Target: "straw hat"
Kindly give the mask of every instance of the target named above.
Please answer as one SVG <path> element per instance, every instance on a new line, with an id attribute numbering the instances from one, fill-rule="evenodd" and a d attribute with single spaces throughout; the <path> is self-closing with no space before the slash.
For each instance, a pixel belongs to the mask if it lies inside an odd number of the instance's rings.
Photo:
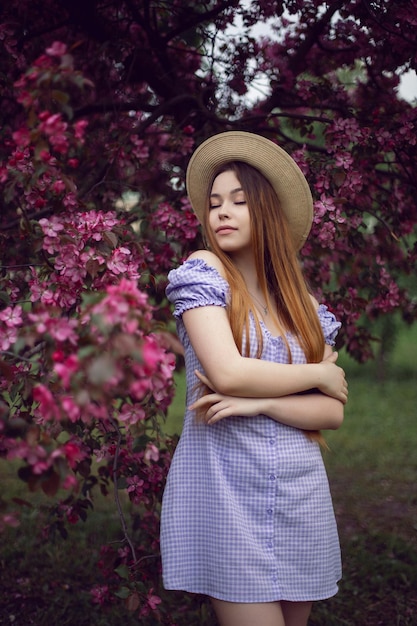
<path id="1" fill-rule="evenodd" d="M 251 165 L 262 173 L 275 190 L 287 219 L 296 249 L 300 249 L 304 243 L 310 231 L 313 217 L 313 202 L 309 186 L 301 170 L 292 158 L 280 147 L 268 139 L 252 133 L 241 131 L 228 131 L 210 137 L 197 148 L 192 156 L 187 169 L 186 180 L 187 192 L 192 206 L 198 218 L 202 222 L 209 190 L 214 174 L 221 165 L 231 161 L 242 161 Z"/>

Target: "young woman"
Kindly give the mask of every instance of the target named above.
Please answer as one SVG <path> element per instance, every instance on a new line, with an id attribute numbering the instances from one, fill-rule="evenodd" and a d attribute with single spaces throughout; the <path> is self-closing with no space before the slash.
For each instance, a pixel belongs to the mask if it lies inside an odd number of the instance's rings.
<path id="1" fill-rule="evenodd" d="M 330 493 L 319 446 L 319 429 L 336 429 L 342 424 L 347 392 L 345 377 L 331 348 L 340 325 L 324 305 L 319 305 L 308 291 L 296 256 L 312 225 L 312 201 L 308 184 L 295 162 L 273 142 L 252 133 L 233 131 L 211 137 L 196 150 L 187 169 L 187 190 L 193 207 L 202 224 L 208 249 L 194 252 L 181 267 L 170 272 L 167 295 L 175 305 L 178 332 L 186 354 L 187 406 L 183 431 L 173 459 L 163 499 L 161 537 L 164 587 L 210 596 L 220 626 L 306 626 L 313 601 L 334 596 L 341 573 L 339 544 Z"/>

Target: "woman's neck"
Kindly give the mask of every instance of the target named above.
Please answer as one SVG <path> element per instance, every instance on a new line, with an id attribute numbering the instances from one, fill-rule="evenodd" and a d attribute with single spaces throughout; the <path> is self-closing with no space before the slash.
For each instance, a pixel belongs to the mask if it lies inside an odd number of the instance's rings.
<path id="1" fill-rule="evenodd" d="M 239 270 L 245 282 L 247 288 L 249 292 L 260 293 L 260 289 L 258 277 L 253 257 L 252 255 L 234 255 L 231 259 L 236 268 Z"/>

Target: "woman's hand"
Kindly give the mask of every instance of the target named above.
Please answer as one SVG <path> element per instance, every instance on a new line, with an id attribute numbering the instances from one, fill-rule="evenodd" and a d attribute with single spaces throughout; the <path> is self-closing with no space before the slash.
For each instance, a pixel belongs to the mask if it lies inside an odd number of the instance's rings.
<path id="1" fill-rule="evenodd" d="M 209 425 L 212 425 L 225 418 L 233 416 L 246 417 L 250 417 L 258 415 L 262 412 L 262 399 L 256 398 L 240 398 L 214 393 L 210 393 L 200 398 L 189 407 L 192 410 L 196 410 L 201 417 L 202 421 Z"/>
<path id="2" fill-rule="evenodd" d="M 348 397 L 348 385 L 345 377 L 345 373 L 343 369 L 335 364 L 337 363 L 338 353 L 332 351 L 330 355 L 323 359 L 319 365 L 322 369 L 323 373 L 320 377 L 320 381 L 317 388 L 323 393 L 339 400 L 344 404 L 346 404 Z"/>
<path id="3" fill-rule="evenodd" d="M 255 416 L 262 412 L 263 398 L 244 398 L 224 395 L 216 392 L 212 383 L 209 379 L 196 369 L 195 373 L 202 383 L 208 387 L 213 393 L 206 394 L 194 402 L 189 408 L 196 411 L 204 423 L 211 425 L 227 417 L 236 416 Z"/>

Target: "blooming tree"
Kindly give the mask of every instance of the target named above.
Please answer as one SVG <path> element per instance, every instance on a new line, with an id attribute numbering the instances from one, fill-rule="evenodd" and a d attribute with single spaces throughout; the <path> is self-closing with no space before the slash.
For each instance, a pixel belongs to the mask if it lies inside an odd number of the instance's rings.
<path id="1" fill-rule="evenodd" d="M 126 542 L 118 552 L 103 546 L 102 569 L 109 583 L 92 589 L 94 602 L 105 605 L 116 593 L 147 623 L 170 612 L 159 603 L 159 561 L 149 568 L 148 556 L 158 554 L 157 518 L 162 490 L 174 442 L 162 436 L 160 425 L 173 396 L 172 372 L 182 356 L 176 354 L 171 315 L 164 293 L 167 271 L 201 243 L 198 226 L 184 191 L 184 171 L 195 145 L 212 133 L 230 129 L 254 130 L 278 142 L 294 157 L 310 182 L 316 206 L 312 233 L 301 252 L 301 261 L 318 298 L 327 302 L 345 324 L 341 339 L 350 354 L 362 362 L 371 356 L 376 319 L 396 311 L 410 324 L 415 318 L 416 225 L 417 109 L 397 93 L 401 73 L 416 67 L 416 1 L 335 0 L 328 3 L 312 0 L 191 3 L 187 0 L 98 2 L 81 7 L 80 2 L 63 2 L 59 13 L 50 0 L 34 4 L 23 0 L 0 9 L 0 66 L 2 85 L 0 116 L 1 254 L 0 297 L 0 451 L 5 460 L 20 459 L 20 479 L 51 496 L 52 518 L 46 534 L 86 518 L 94 490 L 124 489 L 138 510 L 143 539 L 136 543 L 130 538 L 120 501 L 116 497 Z M 18 506 L 3 504 L 0 527 L 18 524 Z"/>

